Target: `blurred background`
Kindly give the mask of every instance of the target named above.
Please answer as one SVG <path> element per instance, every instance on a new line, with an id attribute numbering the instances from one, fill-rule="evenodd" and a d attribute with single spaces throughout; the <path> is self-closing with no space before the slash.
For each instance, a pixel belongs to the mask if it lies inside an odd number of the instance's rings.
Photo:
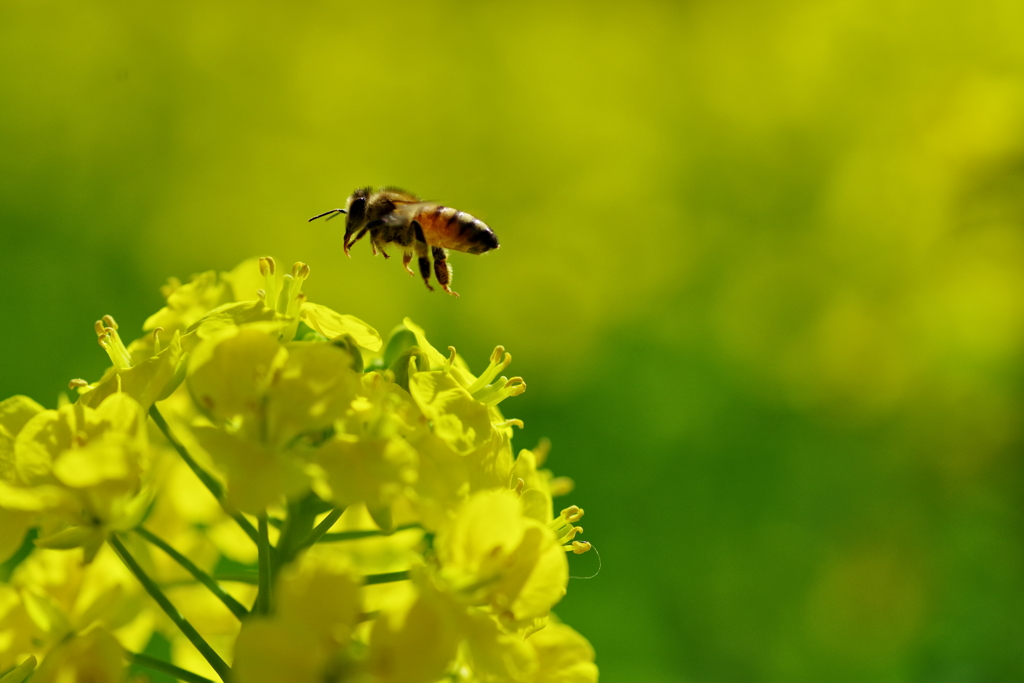
<path id="1" fill-rule="evenodd" d="M 387 3 L 230 1 L 165 3 L 3 0 L 0 9 L 0 306 L 7 327 L 0 339 L 0 396 L 26 392 L 51 408 L 71 377 L 98 378 L 108 359 L 95 342 L 92 321 L 112 313 L 129 340 L 160 305 L 162 283 L 264 254 L 310 263 L 309 298 L 388 331 L 406 315 L 425 327 L 436 346 L 454 345 L 478 371 L 496 343 L 507 346 L 530 390 L 502 407 L 525 422 L 517 447 L 552 438 L 551 468 L 577 480 L 571 500 L 587 509 L 586 530 L 604 562 L 598 579 L 573 581 L 558 613 L 594 643 L 604 682 L 1006 681 L 1024 679 L 1024 537 L 1022 444 L 1024 301 L 1024 5 L 1016 0 L 963 3 L 907 0 L 631 2 Z M 453 253 L 455 300 L 404 274 L 398 260 L 373 259 L 365 242 L 344 258 L 341 222 L 305 222 L 365 184 L 394 184 L 476 215 L 495 228 L 503 248 L 481 257 Z M 573 557 L 573 574 L 591 574 L 595 556 Z"/>

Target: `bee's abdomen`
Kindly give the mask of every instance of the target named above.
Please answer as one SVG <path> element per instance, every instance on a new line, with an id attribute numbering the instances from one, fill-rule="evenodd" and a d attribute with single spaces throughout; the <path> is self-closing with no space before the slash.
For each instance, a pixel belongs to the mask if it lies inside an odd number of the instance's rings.
<path id="1" fill-rule="evenodd" d="M 499 243 L 493 231 L 484 223 L 470 214 L 449 207 L 439 206 L 428 207 L 421 211 L 416 218 L 422 226 L 427 240 L 431 245 L 476 254 L 482 253 L 498 247 Z"/>

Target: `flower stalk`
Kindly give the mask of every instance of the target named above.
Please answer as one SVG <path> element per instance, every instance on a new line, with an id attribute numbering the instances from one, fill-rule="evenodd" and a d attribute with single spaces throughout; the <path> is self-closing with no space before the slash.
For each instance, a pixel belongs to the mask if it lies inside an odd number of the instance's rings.
<path id="1" fill-rule="evenodd" d="M 248 610 L 233 597 L 229 594 L 211 577 L 197 566 L 189 559 L 153 533 L 140 526 L 133 530 L 140 536 L 166 553 L 194 577 L 200 583 L 206 587 L 240 620 L 248 616 Z"/>
<path id="2" fill-rule="evenodd" d="M 272 571 L 270 555 L 269 528 L 267 515 L 264 511 L 258 518 L 258 562 L 259 572 L 258 579 L 259 591 L 254 609 L 257 614 L 266 615 L 271 612 L 272 588 Z"/>
<path id="3" fill-rule="evenodd" d="M 207 678 L 181 668 L 163 660 L 141 653 L 125 651 L 125 658 L 131 662 L 140 666 L 165 673 L 179 680 L 189 683 L 215 683 Z"/>
<path id="4" fill-rule="evenodd" d="M 257 531 L 247 519 L 240 513 L 228 509 L 225 503 L 223 495 L 223 487 L 215 478 L 203 469 L 171 431 L 170 427 L 154 403 L 149 410 L 150 416 L 168 441 L 188 466 L 215 498 L 218 502 L 253 542 L 258 543 Z"/>
<path id="5" fill-rule="evenodd" d="M 229 680 L 231 669 L 221 657 L 205 640 L 185 617 L 174 606 L 160 588 L 141 567 L 116 534 L 111 534 L 108 538 L 108 542 L 125 565 L 147 592 L 157 603 L 163 611 L 175 624 L 182 633 L 196 648 L 225 683 Z"/>

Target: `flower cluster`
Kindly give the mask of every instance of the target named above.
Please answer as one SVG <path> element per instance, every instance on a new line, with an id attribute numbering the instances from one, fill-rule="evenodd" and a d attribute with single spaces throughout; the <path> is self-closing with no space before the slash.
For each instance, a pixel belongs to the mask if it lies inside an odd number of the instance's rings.
<path id="1" fill-rule="evenodd" d="M 502 402 L 526 390 L 524 379 L 505 375 L 512 357 L 498 346 L 479 375 L 450 347 L 442 354 L 408 318 L 385 338 L 363 321 L 307 301 L 302 289 L 310 267 L 300 263 L 281 276 L 272 258 L 244 262 L 231 273 L 207 273 L 165 286 L 166 306 L 145 322 L 146 335 L 126 345 L 110 315 L 96 323 L 97 338 L 112 364 L 98 381 L 72 380 L 77 399 L 50 411 L 22 395 L 0 402 L 0 551 L 0 632 L 0 682 L 84 680 L 120 681 L 151 668 L 188 681 L 420 683 L 490 681 L 585 683 L 598 680 L 590 643 L 550 614 L 567 589 L 569 553 L 584 553 L 591 545 L 577 539 L 584 510 L 572 505 L 556 514 L 553 499 L 572 490 L 572 481 L 543 469 L 549 446 L 514 452 L 510 441 L 520 421 L 503 417 Z"/>

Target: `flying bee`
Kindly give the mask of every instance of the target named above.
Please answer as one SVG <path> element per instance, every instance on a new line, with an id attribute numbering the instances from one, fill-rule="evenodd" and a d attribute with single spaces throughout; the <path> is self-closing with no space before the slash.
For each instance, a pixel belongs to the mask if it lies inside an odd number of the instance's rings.
<path id="1" fill-rule="evenodd" d="M 448 249 L 474 254 L 480 254 L 500 246 L 496 235 L 486 224 L 469 214 L 434 202 L 422 201 L 415 195 L 394 187 L 385 187 L 375 191 L 371 186 L 355 190 L 347 200 L 345 209 L 333 209 L 312 217 L 309 222 L 325 216 L 329 220 L 341 214 L 347 214 L 344 247 L 346 255 L 351 256 L 350 248 L 368 232 L 374 256 L 379 250 L 385 259 L 389 258 L 388 250 L 403 251 L 403 266 L 410 275 L 415 275 L 409 265 L 414 255 L 418 258 L 420 274 L 429 290 L 433 290 L 430 284 L 431 258 L 437 281 L 445 291 L 454 296 L 459 295 L 450 288 L 451 268 L 447 261 Z"/>

